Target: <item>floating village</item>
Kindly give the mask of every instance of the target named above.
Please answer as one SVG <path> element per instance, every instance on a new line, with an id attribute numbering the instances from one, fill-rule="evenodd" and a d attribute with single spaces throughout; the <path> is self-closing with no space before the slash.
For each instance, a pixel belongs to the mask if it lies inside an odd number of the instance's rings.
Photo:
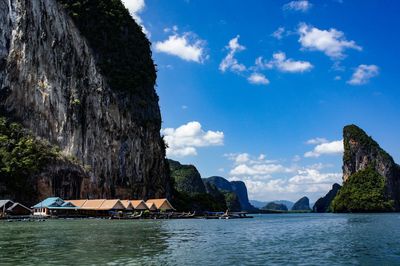
<path id="1" fill-rule="evenodd" d="M 50 197 L 29 208 L 20 203 L 9 200 L 0 200 L 0 219 L 11 221 L 44 221 L 47 219 L 97 218 L 102 219 L 177 219 L 194 218 L 219 219 L 252 218 L 252 216 L 248 216 L 246 212 L 231 212 L 228 210 L 224 212 L 204 212 L 200 215 L 195 212 L 178 212 L 166 198 L 162 199 L 136 200 L 104 199 L 92 199 L 64 200 L 59 197 Z"/>

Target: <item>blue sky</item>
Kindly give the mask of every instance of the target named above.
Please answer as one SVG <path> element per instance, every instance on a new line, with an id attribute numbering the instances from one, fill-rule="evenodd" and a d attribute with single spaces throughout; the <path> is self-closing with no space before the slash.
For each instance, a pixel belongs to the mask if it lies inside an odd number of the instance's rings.
<path id="1" fill-rule="evenodd" d="M 400 38 L 398 33 L 400 5 L 397 1 L 351 1 L 347 0 L 307 1 L 273 1 L 139 0 L 124 0 L 135 19 L 141 24 L 152 43 L 153 56 L 158 69 L 157 89 L 163 119 L 162 132 L 169 144 L 168 157 L 184 163 L 194 164 L 203 176 L 220 175 L 232 180 L 243 180 L 247 185 L 251 199 L 264 200 L 286 199 L 295 200 L 305 195 L 313 201 L 326 193 L 334 182 L 341 182 L 342 128 L 348 124 L 358 124 L 399 162 L 400 158 L 399 120 L 400 110 L 399 100 Z"/>

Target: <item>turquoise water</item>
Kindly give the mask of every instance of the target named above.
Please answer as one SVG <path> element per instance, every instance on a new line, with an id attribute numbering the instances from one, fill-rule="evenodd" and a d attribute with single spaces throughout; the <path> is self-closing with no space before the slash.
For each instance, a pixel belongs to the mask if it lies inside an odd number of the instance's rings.
<path id="1" fill-rule="evenodd" d="M 201 219 L 183 220 L 134 220 L 130 221 L 104 220 L 51 220 L 44 222 L 0 222 L 0 264 L 69 265 L 289 265 L 400 265 L 400 214 L 275 214 L 271 215 L 256 215 L 254 219 L 220 220 L 205 220 Z"/>

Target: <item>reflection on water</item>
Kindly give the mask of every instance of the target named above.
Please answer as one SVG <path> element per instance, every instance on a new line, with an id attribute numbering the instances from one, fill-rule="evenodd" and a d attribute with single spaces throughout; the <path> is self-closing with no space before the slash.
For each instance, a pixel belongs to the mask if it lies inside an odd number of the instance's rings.
<path id="1" fill-rule="evenodd" d="M 260 215 L 253 219 L 227 220 L 170 220 L 160 221 L 70 220 L 63 220 L 40 222 L 24 222 L 14 223 L 0 222 L 0 264 L 65 264 L 86 265 L 90 264 L 129 265 L 143 264 L 148 265 L 266 265 L 302 264 L 311 265 L 327 264 L 334 265 L 366 264 L 371 265 L 400 265 L 400 249 L 399 214 L 351 214 L 345 215 L 323 214 L 278 214 L 276 215 Z"/>

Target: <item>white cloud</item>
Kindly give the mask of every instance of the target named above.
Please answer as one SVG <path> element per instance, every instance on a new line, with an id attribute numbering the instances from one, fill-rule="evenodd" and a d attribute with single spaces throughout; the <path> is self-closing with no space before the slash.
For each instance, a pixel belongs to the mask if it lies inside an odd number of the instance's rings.
<path id="1" fill-rule="evenodd" d="M 334 183 L 341 183 L 342 174 L 338 172 L 321 172 L 321 170 L 306 167 L 296 171 L 294 175 L 287 178 L 275 178 L 271 175 L 263 176 L 262 177 L 249 175 L 243 176 L 231 176 L 228 180 L 242 180 L 246 185 L 249 195 L 250 199 L 266 200 L 264 201 L 283 199 L 296 201 L 301 197 L 306 195 L 313 201 L 326 194 Z"/>
<path id="2" fill-rule="evenodd" d="M 282 165 L 278 164 L 263 164 L 251 165 L 241 164 L 236 166 L 230 171 L 230 175 L 235 175 L 233 176 L 242 175 L 269 175 L 275 173 L 283 172 L 286 170 L 285 169 Z"/>
<path id="3" fill-rule="evenodd" d="M 269 80 L 263 74 L 259 73 L 253 73 L 248 77 L 248 81 L 252 84 L 268 85 L 269 84 Z"/>
<path id="4" fill-rule="evenodd" d="M 359 51 L 363 48 L 359 46 L 353 41 L 349 41 L 345 38 L 344 33 L 333 28 L 328 30 L 321 30 L 315 27 L 310 26 L 306 24 L 302 23 L 299 27 L 298 32 L 300 36 L 299 41 L 303 49 L 314 50 L 324 52 L 328 56 L 333 59 L 341 59 L 345 56 L 344 51 L 347 49 L 354 49 Z"/>
<path id="5" fill-rule="evenodd" d="M 229 158 L 230 160 L 234 162 L 234 167 L 231 169 L 230 174 L 232 176 L 244 176 L 248 175 L 255 176 L 262 176 L 269 175 L 273 173 L 286 173 L 291 171 L 291 169 L 287 168 L 280 164 L 275 160 L 268 160 L 265 154 L 261 154 L 258 156 L 254 157 L 247 153 L 241 153 L 235 154 L 226 154 L 225 156 Z"/>
<path id="6" fill-rule="evenodd" d="M 206 59 L 205 51 L 205 41 L 197 38 L 194 34 L 189 32 L 185 32 L 184 34 L 180 35 L 174 31 L 173 35 L 170 35 L 167 40 L 161 41 L 155 43 L 155 49 L 157 52 L 161 52 L 176 56 L 182 59 L 187 61 L 191 61 L 201 63 Z"/>
<path id="7" fill-rule="evenodd" d="M 309 1 L 305 0 L 300 0 L 296 1 L 292 1 L 288 3 L 283 6 L 283 10 L 289 10 L 305 12 L 309 10 L 312 6 L 312 5 Z"/>
<path id="8" fill-rule="evenodd" d="M 331 186 L 335 181 L 336 183 L 339 177 L 340 179 L 342 175 L 338 173 L 322 173 L 317 169 L 307 168 L 298 171 L 297 174 L 289 179 L 289 183 L 293 185 L 306 185 L 323 184 L 327 184 Z"/>
<path id="9" fill-rule="evenodd" d="M 379 74 L 379 70 L 378 66 L 374 65 L 366 65 L 362 64 L 357 67 L 348 83 L 352 85 L 362 85 L 368 83 L 370 79 L 378 75 Z"/>
<path id="10" fill-rule="evenodd" d="M 273 54 L 273 59 L 268 62 L 263 62 L 263 61 L 262 57 L 257 58 L 256 61 L 256 66 L 264 68 L 275 68 L 282 72 L 288 72 L 293 73 L 300 72 L 298 73 L 305 72 L 310 70 L 314 67 L 313 66 L 310 62 L 304 61 L 296 61 L 292 59 L 288 59 L 286 58 L 286 54 L 282 52 L 278 52 Z"/>
<path id="11" fill-rule="evenodd" d="M 145 6 L 145 1 L 143 0 L 122 0 L 122 1 L 125 6 L 129 11 L 131 15 L 135 20 L 142 28 L 142 31 L 149 37 L 151 36 L 150 32 L 146 29 L 140 16 L 138 15 L 144 10 Z"/>
<path id="12" fill-rule="evenodd" d="M 238 62 L 239 61 L 235 58 L 235 54 L 246 49 L 245 47 L 239 44 L 239 40 L 240 36 L 238 34 L 236 37 L 230 40 L 228 46 L 225 48 L 229 51 L 225 58 L 222 61 L 219 66 L 219 69 L 223 72 L 227 71 L 225 70 L 230 70 L 234 72 L 242 72 L 246 70 L 246 66 Z"/>
<path id="13" fill-rule="evenodd" d="M 316 137 L 316 138 L 311 139 L 306 142 L 306 144 L 312 145 L 316 145 L 325 143 L 330 142 L 325 138 Z"/>
<path id="14" fill-rule="evenodd" d="M 166 29 L 165 27 L 163 31 L 166 33 L 168 33 L 172 32 L 176 33 L 179 29 L 177 25 L 173 25 L 172 28 L 167 27 Z"/>
<path id="15" fill-rule="evenodd" d="M 285 29 L 284 27 L 280 27 L 270 35 L 279 40 L 283 38 L 283 34 L 285 33 Z"/>
<path id="16" fill-rule="evenodd" d="M 344 140 L 338 140 L 336 141 L 335 141 L 324 143 L 318 145 L 311 151 L 304 153 L 304 157 L 310 158 L 308 157 L 319 157 L 322 155 L 329 155 L 342 154 L 344 150 L 343 141 Z"/>
<path id="17" fill-rule="evenodd" d="M 296 164 L 289 166 L 284 165 L 283 163 L 275 160 L 268 160 L 264 154 L 257 156 L 253 156 L 247 153 L 235 153 L 224 155 L 230 160 L 234 162 L 229 173 L 229 180 L 240 180 L 244 181 L 247 187 L 250 199 L 267 200 L 276 200 L 280 199 L 297 200 L 301 197 L 307 195 L 313 200 L 327 193 L 334 182 L 340 183 L 342 174 L 337 172 L 331 171 L 324 172 L 324 169 L 333 167 L 334 165 L 318 163 L 302 167 Z M 299 156 L 295 156 L 297 162 L 300 158 Z"/>
<path id="18" fill-rule="evenodd" d="M 162 129 L 160 134 L 164 135 L 164 139 L 168 145 L 167 152 L 167 156 L 173 156 L 180 157 L 197 155 L 197 148 L 202 147 L 214 146 L 218 146 L 223 145 L 224 141 L 224 133 L 220 131 L 204 131 L 200 123 L 195 121 L 193 121 L 179 127 L 175 129 L 171 128 Z"/>
<path id="19" fill-rule="evenodd" d="M 235 156 L 235 159 L 234 159 L 236 163 L 244 163 L 249 161 L 250 160 L 249 158 L 249 154 L 247 153 L 240 153 L 242 154 L 237 154 L 239 155 Z"/>

